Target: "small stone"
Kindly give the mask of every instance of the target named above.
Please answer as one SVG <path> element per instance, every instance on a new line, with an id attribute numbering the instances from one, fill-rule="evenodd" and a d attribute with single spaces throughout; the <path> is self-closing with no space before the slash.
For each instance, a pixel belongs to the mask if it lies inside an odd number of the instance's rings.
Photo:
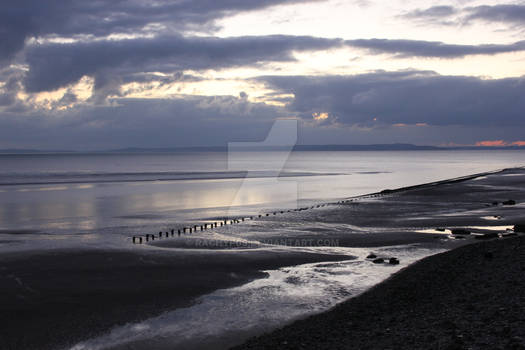
<path id="1" fill-rule="evenodd" d="M 462 228 L 455 228 L 457 229 L 452 229 L 451 231 L 453 235 L 469 235 L 471 232 L 469 230 Z"/>
<path id="2" fill-rule="evenodd" d="M 389 259 L 389 264 L 392 265 L 398 265 L 400 263 L 398 259 L 394 257 L 393 257 Z"/>

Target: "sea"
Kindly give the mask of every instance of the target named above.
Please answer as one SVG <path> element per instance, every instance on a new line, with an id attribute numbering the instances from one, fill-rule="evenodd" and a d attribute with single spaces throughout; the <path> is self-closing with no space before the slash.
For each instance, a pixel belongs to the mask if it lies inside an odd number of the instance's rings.
<path id="1" fill-rule="evenodd" d="M 195 219 L 241 215 L 251 215 L 266 211 L 340 199 L 388 189 L 419 184 L 505 168 L 525 165 L 525 152 L 518 150 L 452 151 L 356 151 L 248 152 L 236 153 L 234 160 L 225 152 L 119 153 L 0 154 L 0 234 L 17 232 L 32 235 L 72 235 L 82 233 L 129 236 L 134 234 L 158 231 L 159 227 Z"/>

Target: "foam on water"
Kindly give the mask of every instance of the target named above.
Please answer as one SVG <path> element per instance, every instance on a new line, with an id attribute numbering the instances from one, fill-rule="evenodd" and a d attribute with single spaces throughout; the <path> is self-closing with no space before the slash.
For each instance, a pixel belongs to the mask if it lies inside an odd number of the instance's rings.
<path id="1" fill-rule="evenodd" d="M 74 345 L 70 350 L 133 349 L 180 349 L 225 348 L 241 342 L 249 336 L 273 329 L 295 319 L 326 310 L 346 299 L 357 295 L 388 277 L 393 273 L 415 261 L 442 250 L 421 248 L 417 245 L 376 248 L 373 253 L 385 257 L 398 257 L 401 261 L 400 265 L 375 264 L 365 258 L 371 250 L 362 248 L 312 248 L 308 249 L 349 255 L 349 259 L 341 262 L 313 263 L 267 271 L 269 277 L 256 280 L 239 287 L 219 290 L 199 298 L 196 304 L 190 307 L 164 313 L 156 317 L 114 328 L 106 334 Z"/>

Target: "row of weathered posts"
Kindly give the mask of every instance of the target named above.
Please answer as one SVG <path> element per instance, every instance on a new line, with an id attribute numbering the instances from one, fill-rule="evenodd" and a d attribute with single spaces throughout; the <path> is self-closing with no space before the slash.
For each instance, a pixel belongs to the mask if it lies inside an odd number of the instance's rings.
<path id="1" fill-rule="evenodd" d="M 333 204 L 342 204 L 351 202 L 358 199 L 358 198 L 343 200 L 334 203 L 327 203 L 306 207 L 301 207 L 301 208 L 270 212 L 271 213 L 259 214 L 256 216 L 245 217 L 229 219 L 225 219 L 221 221 L 196 225 L 184 227 L 175 232 L 175 228 L 165 232 L 159 230 L 158 235 L 150 234 L 132 236 L 132 244 L 140 244 L 158 239 L 180 236 L 187 233 L 191 234 L 199 230 L 202 231 L 219 227 L 236 224 L 243 222 L 246 220 L 254 220 L 257 218 L 261 218 L 279 214 L 283 214 L 286 212 L 295 212 L 318 208 L 324 207 Z M 360 196 L 359 198 L 367 198 L 383 196 L 383 193 L 370 194 L 372 195 Z"/>

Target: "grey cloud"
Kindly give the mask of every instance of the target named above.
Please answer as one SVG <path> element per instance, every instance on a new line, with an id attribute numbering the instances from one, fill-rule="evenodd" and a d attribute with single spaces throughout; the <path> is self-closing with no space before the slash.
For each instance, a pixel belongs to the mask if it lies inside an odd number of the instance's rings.
<path id="1" fill-rule="evenodd" d="M 6 68 L 0 69 L 0 81 L 5 84 L 0 88 L 0 110 L 21 110 L 23 103 L 17 98 L 17 94 L 22 91 L 23 91 L 23 87 L 21 81 L 24 75 L 24 72 L 18 68 L 12 67 L 8 67 Z"/>
<path id="2" fill-rule="evenodd" d="M 272 36 L 219 38 L 213 37 L 197 37 L 163 36 L 150 39 L 144 38 L 113 41 L 109 40 L 73 43 L 32 45 L 26 52 L 26 61 L 30 69 L 24 80 L 25 89 L 30 92 L 36 92 L 56 89 L 77 81 L 84 75 L 95 77 L 97 91 L 112 85 L 110 90 L 114 94 L 122 83 L 133 81 L 144 82 L 145 77 L 153 78 L 147 72 L 164 72 L 172 76 L 157 79 L 166 83 L 177 80 L 174 75 L 186 70 L 218 69 L 230 67 L 252 65 L 270 61 L 294 61 L 292 51 L 311 50 L 321 50 L 344 45 L 368 49 L 374 54 L 389 53 L 402 57 L 414 56 L 425 57 L 454 58 L 477 54 L 492 54 L 525 50 L 525 41 L 504 45 L 455 45 L 438 42 L 407 40 L 369 39 L 348 40 L 319 38 L 304 36 L 273 35 Z"/>
<path id="3" fill-rule="evenodd" d="M 380 72 L 350 76 L 304 77 L 291 76 L 287 77 L 279 76 L 264 77 L 259 80 L 266 82 L 269 86 L 282 92 L 294 94 L 294 100 L 287 105 L 289 111 L 311 121 L 313 113 L 326 112 L 331 116 L 325 123 L 370 127 L 391 125 L 400 123 L 407 124 L 425 123 L 438 126 L 457 125 L 470 127 L 479 126 L 524 126 L 523 110 L 525 110 L 525 78 L 516 78 L 485 80 L 474 77 L 454 76 L 442 76 L 431 72 L 405 71 L 403 72 Z"/>
<path id="4" fill-rule="evenodd" d="M 15 110 L 15 106 L 9 111 L 0 112 L 0 138 L 2 147 L 62 149 L 102 149 L 126 147 L 163 147 L 205 145 L 221 145 L 233 141 L 263 140 L 276 117 L 301 116 L 300 143 L 368 143 L 415 142 L 424 144 L 445 142 L 468 143 L 492 137 L 519 139 L 525 123 L 522 112 L 525 107 L 522 97 L 525 91 L 525 78 L 490 80 L 465 77 L 441 76 L 429 71 L 378 72 L 352 76 L 275 76 L 258 78 L 276 91 L 272 95 L 277 99 L 280 93 L 293 94 L 293 99 L 283 99 L 288 105 L 280 107 L 250 102 L 247 98 L 229 96 L 213 97 L 191 96 L 169 99 L 110 99 L 115 103 L 96 107 L 84 104 L 66 110 L 40 111 Z M 329 117 L 324 124 L 312 122 L 312 113 L 328 112 Z M 418 129 L 391 127 L 395 123 L 411 124 L 426 123 L 431 126 Z M 61 103 L 74 102 L 75 96 L 67 93 Z M 346 128 L 341 126 L 359 126 L 363 128 Z"/>
<path id="5" fill-rule="evenodd" d="M 448 44 L 442 42 L 411 40 L 377 39 L 359 39 L 357 40 L 349 40 L 345 42 L 347 45 L 366 49 L 373 53 L 379 54 L 384 53 L 396 54 L 400 57 L 426 57 L 449 58 L 454 58 L 463 57 L 469 55 L 478 55 L 482 54 L 489 55 L 500 53 L 520 51 L 525 50 L 525 41 L 521 41 L 511 44 L 460 45 Z"/>
<path id="6" fill-rule="evenodd" d="M 266 105 L 262 103 L 252 103 L 242 98 L 228 96 L 216 97 L 188 96 L 184 98 L 164 99 L 115 99 L 116 105 L 99 107 L 84 106 L 64 111 L 54 111 L 49 114 L 40 111 L 27 114 L 0 113 L 0 139 L 3 145 L 22 147 L 81 149 L 101 149 L 127 147 L 163 147 L 209 145 L 223 145 L 231 141 L 251 141 L 264 139 L 275 118 L 286 116 L 286 111 L 281 108 Z"/>
<path id="7" fill-rule="evenodd" d="M 468 24 L 473 21 L 497 22 L 504 23 L 515 26 L 521 26 L 525 25 L 525 5 L 519 4 L 503 4 L 499 5 L 487 5 L 458 8 L 454 8 L 450 6 L 437 6 L 424 9 L 420 9 L 412 11 L 402 16 L 403 17 L 420 21 L 432 24 L 455 25 L 463 25 Z"/>
<path id="8" fill-rule="evenodd" d="M 34 92 L 55 89 L 77 81 L 84 75 L 95 76 L 98 86 L 104 86 L 104 80 L 112 80 L 112 76 L 133 73 L 153 71 L 170 72 L 191 69 L 195 70 L 250 65 L 268 61 L 293 61 L 292 50 L 317 50 L 341 45 L 342 41 L 338 39 L 330 39 L 273 35 L 274 36 L 220 38 L 208 37 L 163 36 L 151 39 L 144 38 L 114 41 L 99 41 L 68 44 L 57 44 L 35 45 L 26 51 L 26 60 L 30 69 L 24 81 L 27 91 Z"/>
<path id="9" fill-rule="evenodd" d="M 475 20 L 480 20 L 498 22 L 509 23 L 521 25 L 525 25 L 525 5 L 504 4 L 506 5 L 482 6 L 478 6 L 465 9 L 468 14 L 466 17 L 466 21 Z"/>
<path id="10" fill-rule="evenodd" d="M 403 17 L 410 18 L 440 18 L 449 16 L 454 14 L 458 11 L 454 7 L 450 6 L 435 6 L 425 9 L 420 9 L 412 11 L 404 15 Z"/>
<path id="11" fill-rule="evenodd" d="M 56 0 L 8 0 L 0 2 L 0 62 L 12 59 L 14 55 L 24 47 L 25 40 L 31 37 L 46 35 L 70 36 L 77 35 L 103 36 L 114 33 L 130 33 L 134 34 L 144 32 L 148 25 L 153 24 L 163 30 L 172 31 L 178 31 L 188 29 L 204 31 L 216 19 L 239 12 L 259 9 L 275 5 L 317 0 L 223 0 L 219 1 L 205 0 L 180 0 L 176 1 L 160 0 L 153 1 L 111 0 L 97 0 L 93 1 L 77 0 L 64 1 Z"/>

